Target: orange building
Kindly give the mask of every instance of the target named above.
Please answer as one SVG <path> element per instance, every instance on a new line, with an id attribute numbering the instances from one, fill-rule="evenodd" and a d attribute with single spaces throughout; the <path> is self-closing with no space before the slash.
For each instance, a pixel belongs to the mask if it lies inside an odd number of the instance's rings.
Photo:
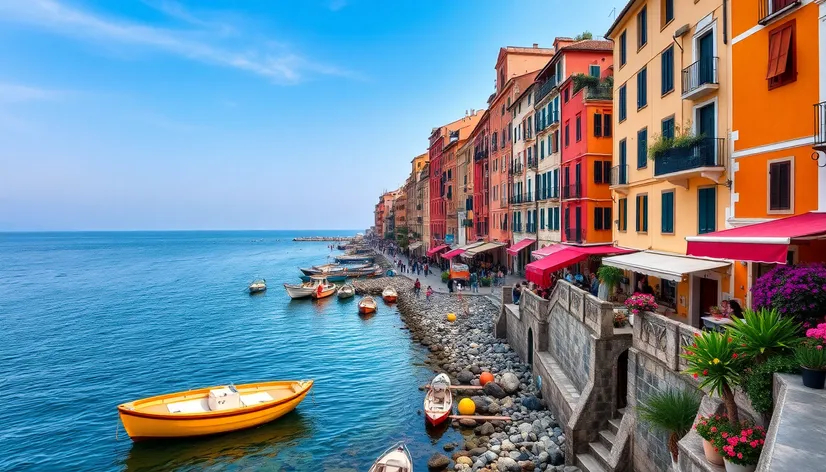
<path id="1" fill-rule="evenodd" d="M 688 254 L 736 259 L 731 290 L 734 298 L 751 305 L 750 288 L 753 282 L 777 263 L 793 263 L 826 260 L 826 243 L 821 239 L 826 230 L 826 213 L 809 213 L 826 210 L 826 145 L 826 84 L 826 34 L 822 18 L 826 18 L 825 2 L 790 0 L 767 0 L 758 2 L 735 2 L 731 10 L 732 144 L 733 187 L 731 196 L 733 212 L 726 220 L 727 230 L 688 238 Z"/>

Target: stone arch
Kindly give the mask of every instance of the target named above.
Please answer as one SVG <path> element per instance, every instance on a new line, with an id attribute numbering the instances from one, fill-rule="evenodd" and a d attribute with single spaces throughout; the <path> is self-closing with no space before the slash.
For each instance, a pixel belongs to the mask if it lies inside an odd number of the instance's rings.
<path id="1" fill-rule="evenodd" d="M 621 409 L 627 407 L 628 387 L 628 349 L 624 349 L 618 356 L 615 363 L 616 375 L 615 373 L 616 383 L 615 400 L 617 409 Z"/>
<path id="2" fill-rule="evenodd" d="M 527 335 L 527 353 L 526 360 L 529 365 L 533 365 L 534 347 L 533 333 L 533 329 L 529 327 Z"/>

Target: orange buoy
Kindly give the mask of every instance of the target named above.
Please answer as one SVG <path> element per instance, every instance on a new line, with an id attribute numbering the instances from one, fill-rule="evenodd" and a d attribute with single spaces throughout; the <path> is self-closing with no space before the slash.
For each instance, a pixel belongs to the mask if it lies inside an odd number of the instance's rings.
<path id="1" fill-rule="evenodd" d="M 476 407 L 474 402 L 469 398 L 463 398 L 459 403 L 457 408 L 458 412 L 462 415 L 474 415 Z"/>
<path id="2" fill-rule="evenodd" d="M 489 372 L 484 372 L 480 375 L 479 380 L 481 385 L 483 386 L 488 383 L 494 381 L 494 379 L 493 375 Z"/>

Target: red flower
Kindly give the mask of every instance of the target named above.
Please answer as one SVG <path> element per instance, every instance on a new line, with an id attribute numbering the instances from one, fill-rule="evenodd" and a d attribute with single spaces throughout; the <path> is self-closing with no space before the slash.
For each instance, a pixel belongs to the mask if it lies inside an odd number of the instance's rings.
<path id="1" fill-rule="evenodd" d="M 711 428 L 711 432 L 717 432 L 717 428 L 713 426 Z"/>
<path id="2" fill-rule="evenodd" d="M 727 438 L 728 437 L 728 433 L 726 432 L 722 432 L 721 436 L 724 438 Z"/>
<path id="3" fill-rule="evenodd" d="M 738 354 L 737 353 L 733 353 L 732 356 L 733 359 L 737 359 L 738 358 Z"/>
<path id="4" fill-rule="evenodd" d="M 709 375 L 708 374 L 708 369 L 704 369 L 703 374 L 705 376 Z M 716 418 L 719 419 L 719 418 L 720 417 Z"/>
<path id="5" fill-rule="evenodd" d="M 727 340 L 727 342 L 731 343 L 733 340 L 733 338 L 732 337 L 728 337 Z"/>
<path id="6" fill-rule="evenodd" d="M 700 333 L 696 332 L 694 334 L 695 337 L 700 337 Z"/>
<path id="7" fill-rule="evenodd" d="M 686 351 L 687 355 L 692 356 L 695 354 L 691 351 Z"/>
<path id="8" fill-rule="evenodd" d="M 693 376 L 695 379 L 698 378 L 698 374 L 696 373 L 694 373 Z"/>

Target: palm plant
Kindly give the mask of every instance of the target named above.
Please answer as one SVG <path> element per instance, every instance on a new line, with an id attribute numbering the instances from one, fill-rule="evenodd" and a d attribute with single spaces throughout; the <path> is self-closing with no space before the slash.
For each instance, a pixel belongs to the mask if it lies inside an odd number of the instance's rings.
<path id="1" fill-rule="evenodd" d="M 653 427 L 669 434 L 668 445 L 674 462 L 677 462 L 678 452 L 677 442 L 691 429 L 700 405 L 700 400 L 697 395 L 687 391 L 675 390 L 671 390 L 655 394 L 648 398 L 646 404 L 641 404 L 636 408 L 640 419 L 648 423 Z"/>
<path id="2" fill-rule="evenodd" d="M 786 354 L 796 347 L 801 331 L 800 325 L 791 317 L 782 317 L 778 310 L 763 308 L 757 311 L 745 310 L 743 314 L 743 319 L 732 318 L 732 323 L 728 328 L 731 335 L 736 339 L 739 346 L 738 350 L 742 353 L 753 359 L 758 363 L 762 363 L 769 356 L 775 354 Z"/>
<path id="3" fill-rule="evenodd" d="M 688 366 L 685 371 L 697 379 L 701 378 L 699 387 L 711 393 L 719 395 L 723 400 L 729 417 L 734 424 L 739 424 L 739 414 L 734 398 L 733 388 L 740 385 L 742 368 L 745 356 L 738 349 L 733 337 L 723 333 L 714 331 L 710 332 L 697 333 L 691 346 L 687 346 L 681 356 L 687 360 Z"/>

